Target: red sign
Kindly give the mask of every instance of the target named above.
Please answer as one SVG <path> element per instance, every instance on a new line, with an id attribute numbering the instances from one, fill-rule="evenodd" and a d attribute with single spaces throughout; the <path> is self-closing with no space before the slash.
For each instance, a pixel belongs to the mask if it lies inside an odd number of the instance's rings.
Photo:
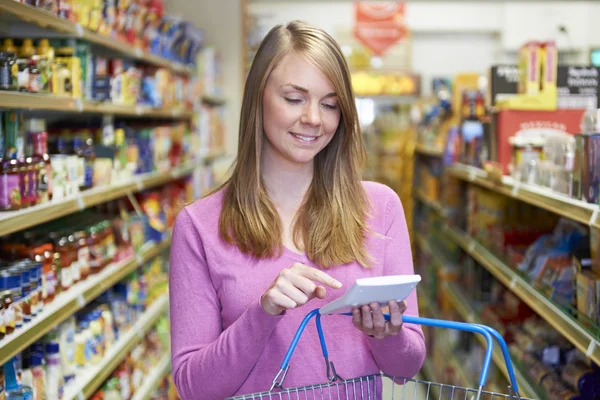
<path id="1" fill-rule="evenodd" d="M 390 47 L 405 37 L 408 31 L 404 23 L 405 11 L 405 2 L 374 2 L 358 1 L 354 3 L 356 21 L 354 29 L 354 34 L 364 45 L 368 47 L 377 55 L 381 55 Z"/>

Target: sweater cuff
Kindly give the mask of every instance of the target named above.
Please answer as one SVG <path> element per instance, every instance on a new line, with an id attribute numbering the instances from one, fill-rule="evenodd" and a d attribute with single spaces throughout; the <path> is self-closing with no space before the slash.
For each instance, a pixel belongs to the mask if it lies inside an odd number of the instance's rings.
<path id="1" fill-rule="evenodd" d="M 258 301 L 251 303 L 245 313 L 248 313 L 248 317 L 266 327 L 274 326 L 284 317 L 285 313 L 284 311 L 281 315 L 274 316 L 268 313 L 263 309 L 259 297 Z"/>
<path id="2" fill-rule="evenodd" d="M 408 330 L 406 326 L 403 326 L 399 333 L 394 336 L 388 336 L 382 339 L 378 339 L 372 336 L 367 335 L 367 341 L 371 349 L 375 352 L 379 350 L 383 351 L 387 351 L 391 348 L 388 346 L 400 346 L 410 340 Z"/>

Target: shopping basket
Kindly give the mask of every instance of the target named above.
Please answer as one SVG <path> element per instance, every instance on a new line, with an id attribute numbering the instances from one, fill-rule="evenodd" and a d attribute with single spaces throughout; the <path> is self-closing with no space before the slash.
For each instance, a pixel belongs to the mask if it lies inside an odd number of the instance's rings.
<path id="1" fill-rule="evenodd" d="M 402 386 L 392 385 L 391 392 L 384 400 L 427 400 L 436 398 L 440 400 L 456 399 L 471 400 L 527 399 L 520 397 L 511 359 L 505 341 L 497 331 L 489 327 L 482 325 L 407 316 L 403 316 L 402 322 L 440 328 L 452 329 L 480 334 L 485 338 L 487 346 L 485 352 L 482 370 L 480 375 L 477 389 L 473 389 L 456 386 L 413 379 L 393 377 L 383 374 L 378 374 L 349 379 L 342 379 L 335 370 L 334 362 L 330 361 L 322 327 L 320 310 L 315 309 L 306 316 L 301 323 L 284 358 L 279 371 L 274 379 L 269 391 L 232 397 L 225 400 L 343 400 L 382 400 L 381 378 L 388 378 Z M 317 331 L 327 369 L 327 382 L 310 386 L 287 388 L 283 386 L 286 375 L 290 367 L 290 359 L 307 324 L 315 315 Z M 500 344 L 509 376 L 510 384 L 507 394 L 496 393 L 483 390 L 487 379 L 493 352 L 494 339 Z M 389 315 L 384 316 L 389 321 Z"/>

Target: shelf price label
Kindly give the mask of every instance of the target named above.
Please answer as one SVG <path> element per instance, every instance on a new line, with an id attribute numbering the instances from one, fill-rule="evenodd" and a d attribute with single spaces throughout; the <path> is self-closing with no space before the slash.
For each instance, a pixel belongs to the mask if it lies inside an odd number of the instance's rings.
<path id="1" fill-rule="evenodd" d="M 85 209 L 85 203 L 82 196 L 80 195 L 79 194 L 76 198 L 77 205 L 80 211 Z"/>
<path id="2" fill-rule="evenodd" d="M 86 302 L 84 297 L 82 293 L 80 293 L 76 296 L 76 300 L 79 307 L 82 308 L 86 305 Z"/>
<path id="3" fill-rule="evenodd" d="M 468 177 L 469 181 L 473 182 L 476 178 L 477 177 L 476 170 L 473 168 L 469 168 Z"/>
<path id="4" fill-rule="evenodd" d="M 469 253 L 473 253 L 476 247 L 476 241 L 472 239 L 471 239 L 468 244 L 467 249 Z"/>
<path id="5" fill-rule="evenodd" d="M 84 30 L 83 26 L 79 23 L 76 23 L 75 25 L 75 29 L 77 36 L 82 37 L 84 34 Z"/>
<path id="6" fill-rule="evenodd" d="M 513 197 L 517 197 L 519 189 L 520 189 L 520 184 L 518 181 L 514 183 L 511 193 Z"/>

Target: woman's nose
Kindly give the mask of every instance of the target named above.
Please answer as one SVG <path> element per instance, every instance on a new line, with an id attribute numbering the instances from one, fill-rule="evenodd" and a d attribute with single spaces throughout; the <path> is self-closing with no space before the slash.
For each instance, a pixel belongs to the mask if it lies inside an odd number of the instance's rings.
<path id="1" fill-rule="evenodd" d="M 321 121 L 318 103 L 316 104 L 310 101 L 304 108 L 303 114 L 301 120 L 302 123 L 312 126 L 316 126 L 320 125 Z"/>

